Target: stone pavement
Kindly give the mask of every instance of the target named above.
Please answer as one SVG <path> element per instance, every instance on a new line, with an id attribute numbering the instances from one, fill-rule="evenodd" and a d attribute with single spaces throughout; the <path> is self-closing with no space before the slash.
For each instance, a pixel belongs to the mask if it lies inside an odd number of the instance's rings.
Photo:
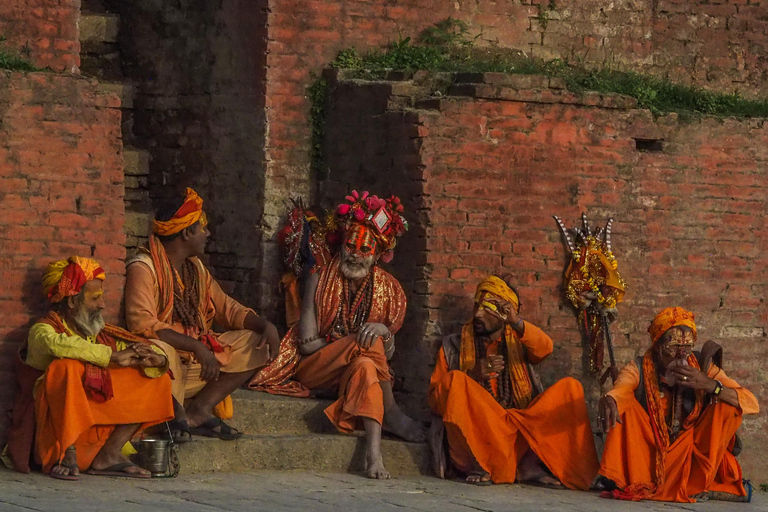
<path id="1" fill-rule="evenodd" d="M 50 511 L 61 512 L 115 512 L 152 511 L 173 512 L 340 511 L 399 512 L 410 511 L 437 512 L 514 511 L 554 512 L 559 511 L 606 512 L 626 511 L 671 512 L 695 510 L 703 512 L 768 511 L 768 496 L 757 492 L 751 504 L 712 502 L 694 504 L 642 503 L 619 502 L 598 498 L 598 494 L 515 485 L 480 487 L 423 476 L 403 477 L 388 481 L 377 482 L 352 474 L 276 471 L 245 473 L 214 473 L 180 476 L 175 479 L 130 480 L 83 475 L 78 482 L 64 482 L 39 474 L 24 475 L 0 468 L 0 512 Z"/>

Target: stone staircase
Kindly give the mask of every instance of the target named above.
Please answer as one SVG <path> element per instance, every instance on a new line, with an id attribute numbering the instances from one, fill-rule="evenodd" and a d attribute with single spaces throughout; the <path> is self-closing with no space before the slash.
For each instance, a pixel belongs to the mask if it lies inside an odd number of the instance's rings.
<path id="1" fill-rule="evenodd" d="M 126 247 L 129 252 L 145 243 L 147 239 L 152 212 L 149 196 L 149 174 L 150 152 L 131 146 L 133 141 L 132 124 L 135 90 L 134 86 L 124 79 L 121 67 L 119 44 L 120 17 L 108 11 L 99 0 L 83 0 L 80 20 L 81 74 L 99 80 L 101 91 L 116 94 L 122 101 L 122 122 L 125 196 L 125 219 L 124 230 L 126 237 Z"/>
<path id="2" fill-rule="evenodd" d="M 359 472 L 364 470 L 364 438 L 361 433 L 347 435 L 339 434 L 322 411 L 332 402 L 323 400 L 285 397 L 240 389 L 233 394 L 234 416 L 228 423 L 246 433 L 242 438 L 230 442 L 195 436 L 194 441 L 178 446 L 182 475 L 209 472 L 238 472 L 256 470 L 308 470 L 320 472 Z M 429 474 L 429 452 L 426 444 L 410 443 L 386 437 L 381 444 L 385 466 L 393 475 Z"/>

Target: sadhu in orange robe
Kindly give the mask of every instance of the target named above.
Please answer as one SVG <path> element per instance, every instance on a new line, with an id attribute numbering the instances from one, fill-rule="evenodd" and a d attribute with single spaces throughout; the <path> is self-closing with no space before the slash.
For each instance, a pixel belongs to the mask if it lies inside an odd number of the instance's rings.
<path id="1" fill-rule="evenodd" d="M 739 398 L 738 408 L 716 400 L 708 404 L 709 398 L 684 400 L 683 405 L 688 413 L 679 436 L 658 453 L 657 440 L 647 407 L 649 402 L 645 385 L 646 379 L 641 373 L 645 357 L 652 357 L 650 349 L 647 355 L 623 367 L 613 388 L 608 394 L 616 400 L 621 420 L 608 434 L 600 467 L 600 474 L 614 481 L 620 490 L 614 495 L 626 499 L 647 499 L 688 503 L 695 502 L 694 496 L 705 491 L 717 491 L 742 496 L 747 494 L 742 483 L 741 467 L 733 454 L 734 437 L 744 414 L 757 414 L 759 407 L 755 396 L 732 379 L 716 364 L 710 364 L 706 371 L 708 377 L 719 381 L 726 387 L 734 389 Z M 666 417 L 670 417 L 671 401 L 668 392 L 660 391 L 660 407 Z M 659 483 L 657 466 L 661 462 L 664 467 L 663 476 Z M 691 356 L 689 363 L 698 366 L 695 357 Z M 659 379 L 653 372 L 652 379 Z"/>
<path id="2" fill-rule="evenodd" d="M 338 390 L 338 399 L 325 410 L 325 414 L 340 431 L 348 433 L 361 427 L 361 417 L 371 418 L 382 424 L 384 415 L 383 396 L 379 381 L 387 381 L 391 378 L 382 340 L 378 338 L 369 349 L 362 349 L 357 343 L 357 332 L 344 333 L 341 309 L 344 278 L 340 271 L 340 259 L 337 257 L 321 271 L 315 298 L 319 336 L 324 336 L 331 343 L 311 355 L 301 358 L 296 368 L 295 379 L 308 389 Z M 370 307 L 363 322 L 383 323 L 393 335 L 402 327 L 406 309 L 406 297 L 398 281 L 389 273 L 376 266 L 371 270 Z M 286 336 L 295 344 L 299 335 L 298 326 L 294 326 Z"/>
<path id="3" fill-rule="evenodd" d="M 42 376 L 34 388 L 36 427 L 36 456 L 46 473 L 63 459 L 66 448 L 74 444 L 77 452 L 77 464 L 81 470 L 87 469 L 113 431 L 115 425 L 141 424 L 140 431 L 145 428 L 172 419 L 171 380 L 165 369 L 145 369 L 112 367 L 102 368 L 91 363 L 69 358 L 58 358 L 49 363 Z M 113 346 L 142 342 L 146 342 L 117 327 L 108 325 L 94 340 L 96 344 Z M 66 337 L 75 336 L 56 313 L 52 312 L 39 322 L 52 326 L 55 332 Z M 37 355 L 36 360 L 44 359 L 49 356 Z M 20 468 L 24 467 L 24 461 L 19 459 Z M 31 333 L 37 333 L 42 331 L 33 329 Z"/>
<path id="4" fill-rule="evenodd" d="M 475 469 L 474 460 L 488 473 L 494 483 L 513 483 L 516 478 L 518 463 L 529 448 L 536 454 L 553 474 L 568 488 L 586 490 L 597 472 L 598 462 L 581 384 L 573 378 L 565 377 L 536 397 L 535 384 L 527 396 L 520 396 L 521 407 L 506 409 L 481 385 L 466 374 L 467 369 L 461 370 L 462 339 L 472 335 L 472 322 L 464 326 L 462 337 L 457 334 L 444 338 L 430 383 L 429 406 L 444 420 L 451 462 L 461 471 L 468 473 Z M 511 379 L 520 378 L 535 383 L 536 378 L 528 364 L 537 364 L 552 353 L 553 341 L 535 325 L 525 322 L 524 336 L 520 337 L 511 327 L 507 327 L 501 340 L 496 340 L 487 346 L 487 355 L 498 355 L 500 343 L 507 343 L 507 353 L 516 354 L 516 361 L 506 363 Z M 491 379 L 492 389 L 496 394 L 498 387 L 497 379 Z"/>

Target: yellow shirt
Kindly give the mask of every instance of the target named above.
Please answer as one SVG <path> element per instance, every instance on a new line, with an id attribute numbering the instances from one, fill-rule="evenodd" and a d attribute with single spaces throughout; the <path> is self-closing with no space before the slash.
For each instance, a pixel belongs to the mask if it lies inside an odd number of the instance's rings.
<path id="1" fill-rule="evenodd" d="M 42 322 L 34 324 L 31 328 L 28 337 L 26 363 L 41 371 L 45 371 L 54 360 L 60 358 L 74 359 L 96 365 L 105 368 L 109 366 L 113 348 L 105 345 L 97 344 L 95 335 L 84 338 L 71 332 L 68 326 L 62 321 L 67 331 L 66 333 L 57 333 L 51 325 Z M 157 378 L 165 374 L 168 368 L 167 358 L 164 367 L 148 368 L 141 368 L 145 376 L 152 378 Z M 129 344 L 123 340 L 116 339 L 116 346 L 118 351 L 128 348 Z M 166 355 L 162 349 L 154 345 L 150 345 L 155 352 L 162 355 Z"/>

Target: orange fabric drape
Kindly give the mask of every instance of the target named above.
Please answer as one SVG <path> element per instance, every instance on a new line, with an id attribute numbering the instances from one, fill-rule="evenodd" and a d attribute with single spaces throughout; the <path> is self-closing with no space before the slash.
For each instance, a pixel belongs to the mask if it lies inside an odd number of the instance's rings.
<path id="1" fill-rule="evenodd" d="M 308 372 L 303 372 L 304 379 L 288 381 L 298 371 L 301 358 L 298 349 L 300 335 L 298 325 L 293 325 L 281 342 L 278 358 L 267 366 L 257 372 L 247 385 L 251 389 L 284 395 L 305 397 L 309 395 L 309 389 L 303 380 L 309 381 Z M 370 315 L 366 321 L 383 323 L 394 334 L 401 328 L 404 319 L 407 301 L 401 286 L 393 276 L 379 267 L 373 267 L 374 292 Z M 343 283 L 339 268 L 340 260 L 336 256 L 327 266 L 320 270 L 320 277 L 315 295 L 318 332 L 320 336 L 327 336 L 331 329 L 342 299 Z M 329 351 L 327 346 L 322 351 Z"/>
<path id="2" fill-rule="evenodd" d="M 533 400 L 527 408 L 506 410 L 479 384 L 459 370 L 450 371 L 442 347 L 431 379 L 429 403 L 433 411 L 442 417 L 446 425 L 451 457 L 455 465 L 466 472 L 472 468 L 473 457 L 490 475 L 494 483 L 514 483 L 516 476 L 518 462 L 529 448 L 539 457 L 559 480 L 568 488 L 586 490 L 597 473 L 598 463 L 582 387 L 574 378 L 563 378 Z"/>
<path id="3" fill-rule="evenodd" d="M 50 364 L 44 376 L 35 389 L 36 427 L 36 451 L 45 472 L 49 472 L 52 466 L 63 458 L 65 449 L 75 443 L 80 470 L 87 469 L 111 433 L 115 425 L 140 423 L 142 429 L 173 418 L 173 407 L 171 397 L 171 381 L 168 373 L 156 379 L 146 378 L 134 368 L 110 368 L 114 396 L 108 401 L 97 403 L 87 398 L 82 382 L 85 366 L 82 362 L 71 359 L 59 359 Z"/>
<path id="4" fill-rule="evenodd" d="M 717 403 L 706 408 L 692 427 L 683 431 L 665 452 L 665 480 L 655 493 L 646 493 L 642 498 L 661 501 L 694 502 L 690 497 L 706 490 L 719 491 L 744 496 L 746 492 L 741 482 L 742 476 L 739 464 L 727 448 L 741 422 L 742 417 L 739 409 L 724 403 Z M 622 423 L 613 428 L 607 437 L 600 469 L 600 474 L 614 481 L 619 488 L 644 486 L 651 490 L 655 474 L 656 452 L 656 441 L 649 416 L 639 403 L 635 400 L 624 405 L 621 414 Z"/>

